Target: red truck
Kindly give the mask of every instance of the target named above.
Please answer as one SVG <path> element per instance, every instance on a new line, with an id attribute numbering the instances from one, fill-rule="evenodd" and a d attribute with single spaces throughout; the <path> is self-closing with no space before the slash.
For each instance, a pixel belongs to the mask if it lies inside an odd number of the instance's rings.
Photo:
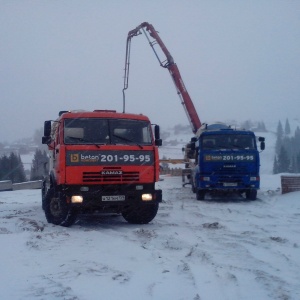
<path id="1" fill-rule="evenodd" d="M 159 179 L 159 163 L 158 148 L 162 143 L 160 137 L 158 125 L 152 125 L 147 117 L 141 114 L 117 113 L 116 111 L 97 110 L 89 112 L 79 111 L 61 111 L 57 120 L 53 121 L 45 121 L 42 143 L 48 145 L 49 153 L 49 173 L 43 182 L 42 193 L 42 204 L 47 221 L 54 224 L 64 226 L 70 226 L 76 221 L 78 213 L 95 212 L 120 213 L 128 223 L 145 224 L 153 220 L 157 213 L 159 204 L 162 200 L 162 191 L 155 188 L 155 184 Z"/>

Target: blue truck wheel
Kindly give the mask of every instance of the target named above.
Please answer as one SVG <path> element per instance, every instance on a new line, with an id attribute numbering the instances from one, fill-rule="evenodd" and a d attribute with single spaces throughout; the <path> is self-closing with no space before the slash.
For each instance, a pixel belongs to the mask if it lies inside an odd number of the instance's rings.
<path id="1" fill-rule="evenodd" d="M 246 191 L 246 199 L 251 200 L 256 200 L 257 198 L 257 190 L 253 189 L 250 189 Z"/>
<path id="2" fill-rule="evenodd" d="M 200 201 L 203 200 L 204 200 L 206 192 L 205 190 L 197 190 L 196 195 L 196 199 Z"/>

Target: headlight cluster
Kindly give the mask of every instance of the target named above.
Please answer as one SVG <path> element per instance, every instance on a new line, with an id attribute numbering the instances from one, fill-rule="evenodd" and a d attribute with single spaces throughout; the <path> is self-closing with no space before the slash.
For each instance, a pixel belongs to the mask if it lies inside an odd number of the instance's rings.
<path id="1" fill-rule="evenodd" d="M 83 201 L 83 197 L 80 195 L 73 195 L 71 198 L 71 202 L 74 203 L 82 203 Z"/>

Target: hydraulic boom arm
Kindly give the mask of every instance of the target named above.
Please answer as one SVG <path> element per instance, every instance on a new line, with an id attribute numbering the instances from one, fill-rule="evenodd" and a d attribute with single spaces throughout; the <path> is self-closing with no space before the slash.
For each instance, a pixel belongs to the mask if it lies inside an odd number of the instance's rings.
<path id="1" fill-rule="evenodd" d="M 128 88 L 129 71 L 130 59 L 130 53 L 131 39 L 135 36 L 144 33 L 159 62 L 160 66 L 168 69 L 174 83 L 182 104 L 186 113 L 194 134 L 201 126 L 201 122 L 199 118 L 193 103 L 185 86 L 181 76 L 178 68 L 173 58 L 152 25 L 146 22 L 144 22 L 134 29 L 129 31 L 127 39 L 126 49 L 125 70 L 124 82 L 123 95 L 123 111 L 125 111 L 125 95 L 124 91 Z M 155 44 L 158 44 L 161 48 L 166 57 L 167 60 L 161 61 L 154 47 Z M 151 41 L 146 31 L 148 31 L 149 35 L 155 40 Z"/>

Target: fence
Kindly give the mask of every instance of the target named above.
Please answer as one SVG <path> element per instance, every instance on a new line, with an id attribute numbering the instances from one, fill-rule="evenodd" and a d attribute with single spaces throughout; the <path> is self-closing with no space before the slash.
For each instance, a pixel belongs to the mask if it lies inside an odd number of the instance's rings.
<path id="1" fill-rule="evenodd" d="M 11 191 L 15 190 L 34 189 L 40 189 L 42 185 L 42 180 L 24 182 L 22 183 L 17 183 L 13 184 L 11 180 L 7 180 L 5 181 L 0 181 L 0 191 Z"/>
<path id="2" fill-rule="evenodd" d="M 300 191 L 300 176 L 281 176 L 281 186 L 282 194 L 283 194 L 295 191 Z"/>

